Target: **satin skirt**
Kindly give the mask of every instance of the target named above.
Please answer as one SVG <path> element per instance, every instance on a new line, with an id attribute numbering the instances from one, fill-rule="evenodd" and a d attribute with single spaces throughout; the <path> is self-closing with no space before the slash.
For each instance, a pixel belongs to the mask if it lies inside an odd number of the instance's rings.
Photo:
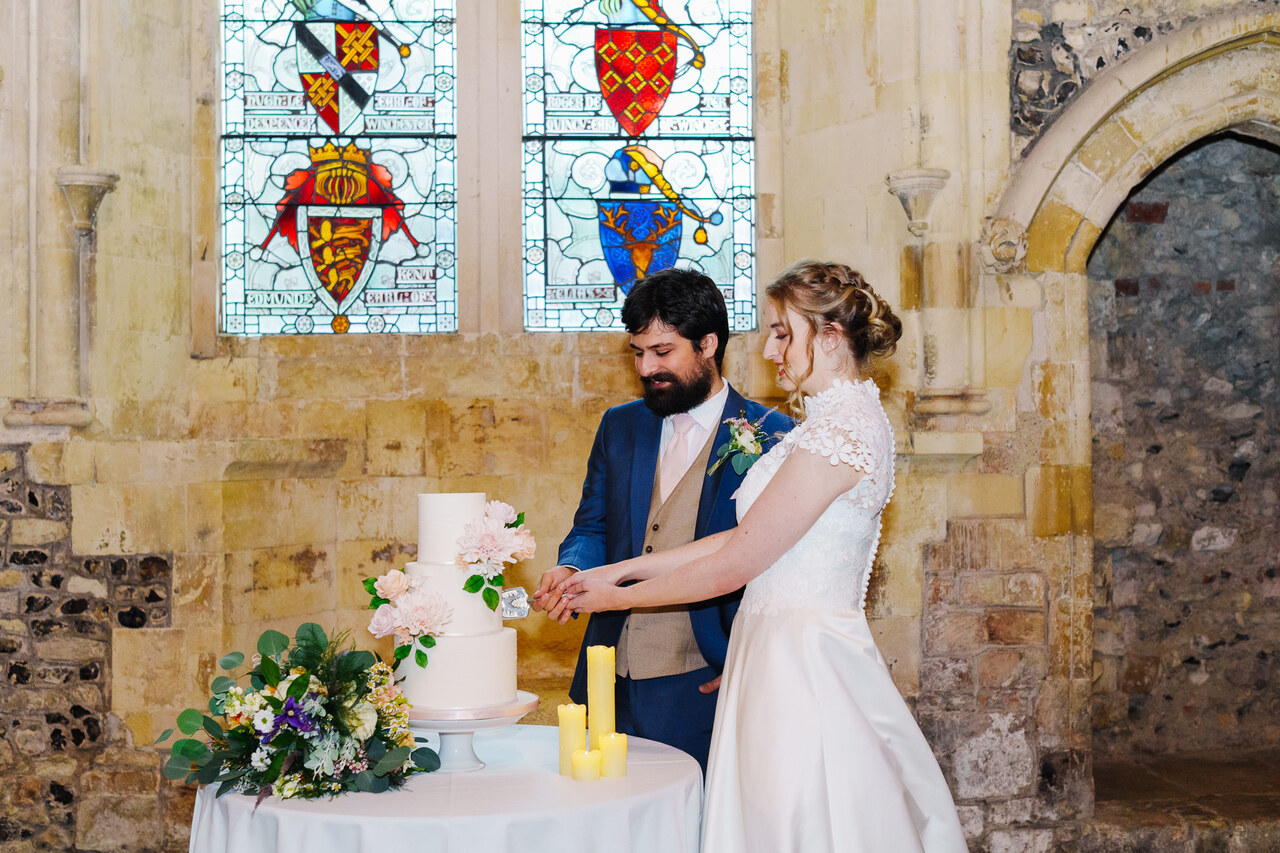
<path id="1" fill-rule="evenodd" d="M 766 614 L 739 612 L 733 626 L 710 753 L 701 853 L 965 853 L 967 849 L 949 788 L 933 754 L 896 687 L 862 614 L 793 609 Z"/>

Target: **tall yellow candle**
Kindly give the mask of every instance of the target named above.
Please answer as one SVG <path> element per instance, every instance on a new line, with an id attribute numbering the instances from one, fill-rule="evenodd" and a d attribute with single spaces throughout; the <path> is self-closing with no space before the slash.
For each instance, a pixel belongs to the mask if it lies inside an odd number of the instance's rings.
<path id="1" fill-rule="evenodd" d="M 573 772 L 573 755 L 576 750 L 584 750 L 586 746 L 586 706 L 572 703 L 558 705 L 559 735 L 559 771 L 561 775 L 571 776 Z"/>
<path id="2" fill-rule="evenodd" d="M 601 767 L 601 776 L 607 778 L 618 778 L 626 776 L 627 766 L 627 734 L 614 732 L 603 734 L 600 739 Z"/>
<path id="3" fill-rule="evenodd" d="M 589 646 L 587 650 L 587 673 L 589 736 L 590 748 L 594 750 L 599 749 L 599 735 L 615 731 L 615 648 L 607 646 Z"/>
<path id="4" fill-rule="evenodd" d="M 573 779 L 580 781 L 594 781 L 601 778 L 601 755 L 599 750 L 585 750 L 579 749 L 574 752 L 572 760 L 573 766 Z"/>

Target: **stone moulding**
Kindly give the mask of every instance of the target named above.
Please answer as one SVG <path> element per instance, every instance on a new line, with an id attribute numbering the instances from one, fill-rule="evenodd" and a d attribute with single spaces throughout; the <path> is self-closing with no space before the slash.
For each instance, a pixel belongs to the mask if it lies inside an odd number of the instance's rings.
<path id="1" fill-rule="evenodd" d="M 927 168 L 893 171 L 885 177 L 888 191 L 899 199 L 908 218 L 908 230 L 917 237 L 922 236 L 929 227 L 928 217 L 934 198 L 945 185 L 951 174 L 946 169 Z"/>
<path id="2" fill-rule="evenodd" d="M 88 401 L 79 399 L 33 399 L 13 399 L 3 419 L 4 426 L 12 428 L 25 427 L 62 426 L 81 429 L 93 423 L 95 416 Z"/>

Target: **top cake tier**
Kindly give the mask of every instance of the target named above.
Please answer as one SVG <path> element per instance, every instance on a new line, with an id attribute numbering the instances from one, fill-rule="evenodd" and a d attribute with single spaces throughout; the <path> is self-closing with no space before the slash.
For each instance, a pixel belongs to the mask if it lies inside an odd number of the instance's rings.
<path id="1" fill-rule="evenodd" d="M 486 502 L 486 493 L 434 493 L 418 495 L 418 550 L 417 563 L 422 564 L 454 564 L 459 554 L 458 542 L 467 524 L 483 515 Z"/>

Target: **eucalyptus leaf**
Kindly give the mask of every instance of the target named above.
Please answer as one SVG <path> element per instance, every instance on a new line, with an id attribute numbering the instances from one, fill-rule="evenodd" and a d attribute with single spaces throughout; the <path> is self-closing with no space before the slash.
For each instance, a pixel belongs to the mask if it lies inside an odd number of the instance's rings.
<path id="1" fill-rule="evenodd" d="M 421 650 L 415 650 L 415 661 L 419 667 L 425 668 L 428 664 L 428 658 L 425 652 Z"/>
<path id="2" fill-rule="evenodd" d="M 485 580 L 483 576 L 479 574 L 473 574 L 464 583 L 463 591 L 469 593 L 475 593 L 482 589 L 485 584 Z"/>
<path id="3" fill-rule="evenodd" d="M 225 694 L 238 685 L 235 680 L 226 676 L 218 676 L 211 682 L 211 689 L 214 694 Z"/>
<path id="4" fill-rule="evenodd" d="M 210 750 L 203 742 L 193 739 L 186 738 L 175 741 L 172 748 L 172 752 L 182 756 L 190 761 L 194 762 L 199 760 L 210 754 Z"/>
<path id="5" fill-rule="evenodd" d="M 188 708 L 182 711 L 177 718 L 177 727 L 184 735 L 191 735 L 198 731 L 202 728 L 202 724 L 203 716 L 200 711 Z"/>
<path id="6" fill-rule="evenodd" d="M 371 771 L 365 770 L 355 776 L 353 781 L 358 791 L 363 792 L 371 792 L 371 786 L 376 778 Z"/>
<path id="7" fill-rule="evenodd" d="M 260 664 L 262 677 L 268 685 L 274 687 L 279 684 L 281 675 L 279 667 L 275 660 L 269 657 L 264 656 Z"/>
<path id="8" fill-rule="evenodd" d="M 184 780 L 184 784 L 189 785 L 195 784 L 199 781 L 196 772 L 190 772 Z"/>
<path id="9" fill-rule="evenodd" d="M 220 724 L 211 717 L 205 716 L 203 719 L 203 728 L 212 738 L 224 738 L 224 732 Z"/>
<path id="10" fill-rule="evenodd" d="M 215 798 L 220 798 L 225 794 L 234 791 L 236 786 L 236 780 L 229 780 L 221 783 L 216 793 Z"/>
<path id="11" fill-rule="evenodd" d="M 486 587 L 482 592 L 482 599 L 491 611 L 496 611 L 500 601 L 500 597 L 497 591 L 491 587 Z"/>
<path id="12" fill-rule="evenodd" d="M 217 776 L 215 780 L 220 781 L 235 780 L 247 775 L 250 770 L 249 767 L 242 767 L 242 768 L 231 770 L 224 774 Z"/>
<path id="13" fill-rule="evenodd" d="M 374 738 L 369 741 L 366 747 L 366 753 L 369 760 L 375 763 L 379 761 L 386 755 L 387 751 L 385 746 L 381 740 Z"/>
<path id="14" fill-rule="evenodd" d="M 172 735 L 175 730 L 172 727 L 163 731 L 158 738 L 154 741 L 153 745 L 158 744 L 168 739 Z"/>
<path id="15" fill-rule="evenodd" d="M 441 765 L 440 757 L 436 751 L 428 747 L 419 747 L 411 752 L 411 757 L 415 765 L 419 768 L 427 772 L 433 772 L 439 769 Z"/>
<path id="16" fill-rule="evenodd" d="M 378 776 L 384 776 L 400 768 L 410 756 L 412 751 L 410 747 L 402 746 L 389 751 L 373 768 L 374 774 Z"/>
<path id="17" fill-rule="evenodd" d="M 266 686 L 266 682 L 262 677 L 260 673 L 256 671 L 250 674 L 250 681 L 252 688 L 256 691 L 261 691 Z"/>
<path id="18" fill-rule="evenodd" d="M 268 766 L 263 776 L 263 781 L 269 784 L 273 783 L 278 780 L 281 774 L 281 769 L 286 757 L 286 752 L 282 750 L 276 752 Z"/>
<path id="19" fill-rule="evenodd" d="M 257 649 L 264 659 L 278 655 L 286 650 L 289 646 L 289 638 L 281 632 L 273 630 L 267 630 L 260 637 L 257 644 Z"/>
<path id="20" fill-rule="evenodd" d="M 314 646 L 322 650 L 328 647 L 328 638 L 322 627 L 315 623 L 308 622 L 300 625 L 296 632 L 295 638 L 298 644 L 305 644 Z"/>
<path id="21" fill-rule="evenodd" d="M 210 714 L 215 717 L 223 715 L 225 710 L 225 705 L 224 701 L 220 695 L 215 695 L 210 698 L 209 705 Z"/>
<path id="22" fill-rule="evenodd" d="M 244 661 L 245 657 L 243 653 L 236 651 L 223 656 L 218 663 L 220 668 L 229 671 L 239 667 Z"/>
<path id="23" fill-rule="evenodd" d="M 165 765 L 163 770 L 165 778 L 172 780 L 184 779 L 191 771 L 191 761 L 178 753 L 172 753 Z"/>
<path id="24" fill-rule="evenodd" d="M 228 747 L 238 753 L 243 754 L 250 752 L 258 746 L 258 738 L 244 728 L 238 727 L 229 731 L 227 735 Z"/>

